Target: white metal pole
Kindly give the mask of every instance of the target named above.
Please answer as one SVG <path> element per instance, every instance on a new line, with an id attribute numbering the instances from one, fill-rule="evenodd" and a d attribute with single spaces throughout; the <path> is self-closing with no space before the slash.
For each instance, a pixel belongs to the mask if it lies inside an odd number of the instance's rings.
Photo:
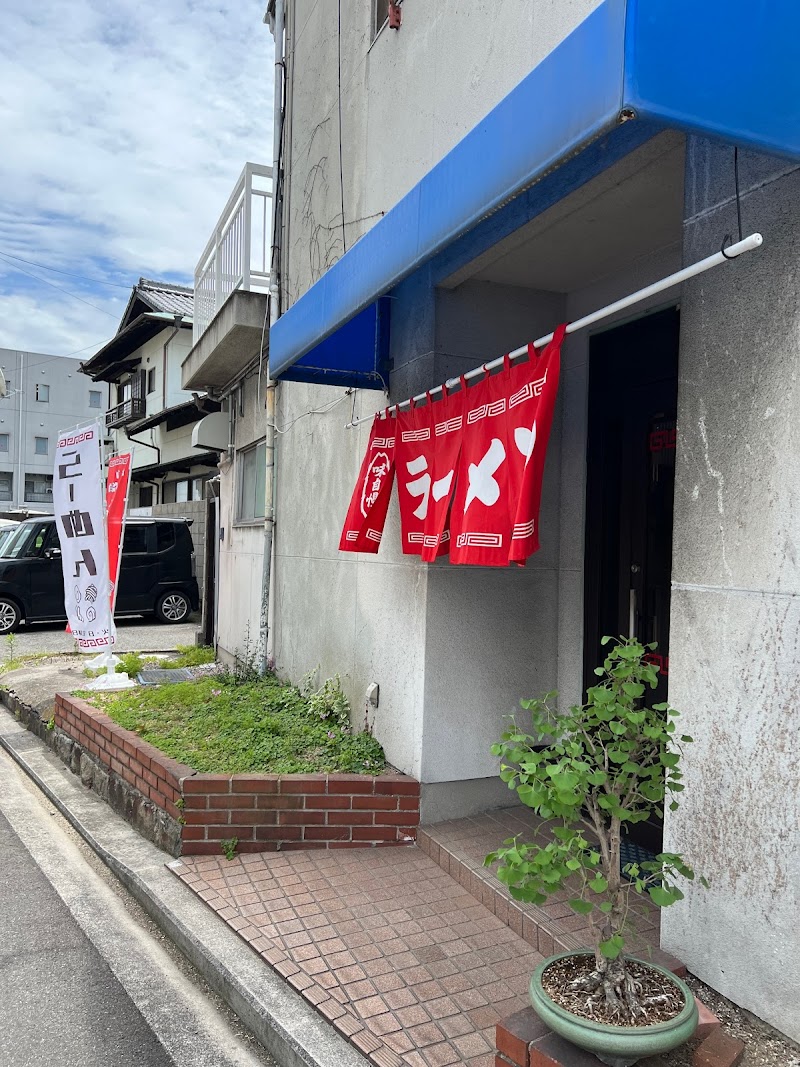
<path id="1" fill-rule="evenodd" d="M 570 334 L 590 326 L 648 298 L 739 256 L 762 245 L 764 239 L 760 233 L 754 233 L 731 246 L 645 287 L 567 325 L 565 333 Z M 505 356 L 501 356 L 465 374 L 467 380 L 479 376 L 503 363 Z M 425 400 L 428 394 L 432 395 L 442 391 L 443 386 L 439 385 L 412 398 L 415 402 Z M 535 347 L 540 348 L 550 342 L 555 335 L 551 332 L 533 341 Z M 529 347 L 525 345 L 508 353 L 511 359 L 526 355 Z M 351 428 L 375 416 L 364 416 L 346 424 L 344 428 Z M 412 403 L 410 399 L 391 405 L 387 411 L 395 411 Z M 448 388 L 457 384 L 459 379 L 452 379 L 445 384 Z"/>

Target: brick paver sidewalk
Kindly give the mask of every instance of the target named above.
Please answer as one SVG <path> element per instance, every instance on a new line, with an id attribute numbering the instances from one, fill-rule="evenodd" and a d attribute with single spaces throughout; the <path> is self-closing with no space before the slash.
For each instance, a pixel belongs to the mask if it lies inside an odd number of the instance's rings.
<path id="1" fill-rule="evenodd" d="M 169 867 L 252 946 L 262 957 L 379 1067 L 447 1067 L 454 1064 L 482 1067 L 494 1066 L 494 1027 L 497 1021 L 526 1006 L 528 981 L 541 956 L 418 848 L 249 854 L 228 862 L 224 857 L 187 858 Z"/>

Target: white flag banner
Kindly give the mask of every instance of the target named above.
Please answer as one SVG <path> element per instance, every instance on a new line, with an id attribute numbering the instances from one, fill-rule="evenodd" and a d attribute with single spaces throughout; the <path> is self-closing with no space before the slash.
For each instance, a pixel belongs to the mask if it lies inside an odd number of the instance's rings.
<path id="1" fill-rule="evenodd" d="M 115 643 L 116 633 L 110 603 L 111 586 L 106 534 L 105 491 L 102 464 L 102 432 L 98 422 L 60 435 L 56 451 L 53 484 L 53 504 L 61 548 L 66 611 L 72 633 L 81 651 L 110 650 Z"/>

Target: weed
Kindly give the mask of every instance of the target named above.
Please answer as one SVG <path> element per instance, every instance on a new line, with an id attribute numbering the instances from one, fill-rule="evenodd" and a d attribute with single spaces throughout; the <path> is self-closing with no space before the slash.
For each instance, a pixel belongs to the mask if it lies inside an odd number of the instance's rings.
<path id="1" fill-rule="evenodd" d="M 55 727 L 56 723 L 54 717 L 53 717 L 45 721 L 45 728 L 49 731 L 53 731 Z"/>
<path id="2" fill-rule="evenodd" d="M 309 708 L 313 714 L 323 721 L 327 721 L 341 728 L 349 729 L 351 724 L 351 714 L 349 702 L 342 689 L 340 676 L 338 674 L 332 678 L 327 679 L 317 691 L 306 693 Z"/>
<path id="3" fill-rule="evenodd" d="M 229 839 L 221 839 L 220 844 L 221 848 L 225 856 L 228 860 L 232 860 L 236 857 L 238 842 L 238 837 L 233 837 Z"/>
<path id="4" fill-rule="evenodd" d="M 168 668 L 179 668 L 203 665 L 215 662 L 216 656 L 214 648 L 210 646 L 178 645 L 177 650 L 177 655 L 168 659 L 162 665 Z"/>
<path id="5" fill-rule="evenodd" d="M 232 674 L 222 674 L 150 688 L 86 696 L 122 726 L 134 732 L 167 755 L 204 773 L 263 773 L 344 772 L 378 774 L 385 765 L 384 752 L 376 739 L 363 733 L 353 733 L 349 720 L 349 710 L 337 679 L 330 680 L 315 694 L 303 696 L 297 688 L 282 683 L 270 674 L 245 683 Z"/>

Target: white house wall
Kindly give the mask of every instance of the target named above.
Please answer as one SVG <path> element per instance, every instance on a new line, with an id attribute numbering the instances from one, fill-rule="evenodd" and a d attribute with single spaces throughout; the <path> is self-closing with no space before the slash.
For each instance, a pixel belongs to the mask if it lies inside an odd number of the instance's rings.
<path id="1" fill-rule="evenodd" d="M 155 370 L 155 389 L 145 395 L 145 415 L 149 417 L 169 408 L 192 400 L 192 392 L 180 389 L 181 365 L 191 347 L 192 330 L 182 329 L 169 342 L 167 350 L 167 375 L 164 381 L 164 345 L 172 331 L 171 327 L 141 345 L 137 352 L 141 360 L 139 369 L 146 373 Z M 206 450 L 193 448 L 191 442 L 193 425 L 170 431 L 162 424 L 151 429 L 133 434 L 139 441 L 130 441 L 123 427 L 110 432 L 116 451 L 131 452 L 133 469 L 179 460 L 193 454 L 199 454 Z M 103 382 L 97 387 L 108 388 Z M 112 397 L 111 406 L 117 401 Z M 160 455 L 156 452 L 155 448 L 160 449 Z"/>

